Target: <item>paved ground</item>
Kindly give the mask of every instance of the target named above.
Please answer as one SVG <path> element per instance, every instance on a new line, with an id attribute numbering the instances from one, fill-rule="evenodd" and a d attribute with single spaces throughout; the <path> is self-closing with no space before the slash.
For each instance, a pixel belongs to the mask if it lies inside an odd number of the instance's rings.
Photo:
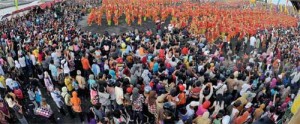
<path id="1" fill-rule="evenodd" d="M 56 105 L 52 99 L 52 97 L 47 94 L 46 89 L 47 88 L 41 88 L 42 94 L 43 97 L 46 98 L 47 102 L 51 107 L 54 112 L 54 115 L 57 120 L 57 123 L 60 124 L 80 124 L 80 120 L 78 116 L 77 115 L 74 119 L 70 118 L 69 114 L 68 114 L 65 116 L 64 116 L 60 114 Z M 26 118 L 30 124 L 50 124 L 50 121 L 46 118 L 40 117 L 42 116 L 30 115 L 26 115 Z M 82 102 L 82 109 L 85 110 L 89 110 L 90 105 L 89 98 L 81 98 Z M 87 116 L 85 115 L 89 112 L 88 111 L 84 111 L 84 115 Z M 23 101 L 27 103 L 23 104 L 23 105 L 27 105 L 28 103 L 28 101 Z M 67 110 L 65 107 L 65 111 L 67 114 Z M 87 124 L 87 119 L 85 121 Z"/>
<path id="2" fill-rule="evenodd" d="M 121 17 L 120 21 L 119 19 L 119 25 L 117 26 L 114 25 L 108 26 L 106 21 L 104 16 L 102 20 L 102 25 L 100 26 L 94 23 L 90 26 L 87 25 L 87 18 L 86 16 L 79 22 L 79 26 L 82 30 L 91 32 L 95 33 L 99 33 L 102 34 L 106 31 L 108 31 L 110 33 L 122 34 L 123 33 L 130 30 L 132 31 L 136 29 L 140 30 L 141 31 L 147 31 L 145 30 L 150 29 L 154 32 L 156 27 L 155 24 L 152 20 L 148 19 L 147 20 L 142 22 L 142 25 L 138 25 L 137 22 L 137 20 L 130 26 L 127 25 L 125 21 L 124 17 Z M 169 22 L 170 21 L 166 21 L 165 24 L 168 24 Z"/>

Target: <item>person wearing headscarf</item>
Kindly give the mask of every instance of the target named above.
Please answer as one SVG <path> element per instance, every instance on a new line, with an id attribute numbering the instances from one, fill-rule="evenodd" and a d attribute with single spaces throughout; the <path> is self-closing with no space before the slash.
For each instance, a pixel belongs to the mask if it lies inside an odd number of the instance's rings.
<path id="1" fill-rule="evenodd" d="M 244 114 L 238 117 L 234 120 L 234 124 L 242 124 L 246 122 L 248 118 L 249 114 L 250 115 L 248 111 L 246 111 L 243 113 Z"/>
<path id="2" fill-rule="evenodd" d="M 96 78 L 99 76 L 100 72 L 100 66 L 96 63 L 96 60 L 94 60 L 95 62 L 93 62 L 92 67 L 92 71 Z"/>
<path id="3" fill-rule="evenodd" d="M 90 90 L 92 87 L 93 86 L 97 83 L 96 82 L 94 78 L 94 76 L 95 75 L 91 74 L 89 76 L 88 82 L 87 80 L 89 87 Z"/>
<path id="4" fill-rule="evenodd" d="M 211 123 L 211 119 L 209 117 L 209 112 L 207 111 L 203 113 L 204 114 L 199 116 L 198 114 L 198 117 L 193 120 L 193 124 L 210 124 Z"/>
<path id="5" fill-rule="evenodd" d="M 86 89 L 86 82 L 85 78 L 81 75 L 81 71 L 79 70 L 77 70 L 77 76 L 75 78 L 78 83 L 79 87 L 78 94 L 81 96 L 87 96 L 88 94 L 88 93 Z"/>
<path id="6" fill-rule="evenodd" d="M 21 124 L 28 124 L 28 122 L 24 115 L 24 111 L 22 110 L 22 106 L 17 102 L 16 97 L 13 93 L 9 93 L 5 96 L 5 100 L 7 103 L 9 108 L 10 108 L 14 111 L 15 115 Z"/>
<path id="7" fill-rule="evenodd" d="M 80 117 L 81 124 L 82 123 L 84 122 L 84 119 L 81 106 L 81 100 L 78 96 L 77 92 L 75 91 L 72 92 L 72 98 L 71 96 L 70 102 L 72 106 L 73 111 Z"/>
<path id="8" fill-rule="evenodd" d="M 145 104 L 148 106 L 148 111 L 149 111 L 151 115 L 149 115 L 149 117 L 151 121 L 152 122 L 156 122 L 153 120 L 157 119 L 157 107 L 156 102 L 157 96 L 155 91 L 151 90 L 145 100 Z"/>
<path id="9" fill-rule="evenodd" d="M 66 115 L 66 114 L 63 108 L 64 104 L 65 104 L 61 96 L 61 94 L 58 88 L 54 88 L 56 89 L 50 92 L 52 98 L 59 110 L 59 111 L 62 115 Z"/>
<path id="10" fill-rule="evenodd" d="M 50 92 L 54 90 L 54 85 L 50 76 L 48 73 L 48 72 L 45 71 L 44 74 L 44 82 L 48 92 L 50 93 Z"/>
<path id="11" fill-rule="evenodd" d="M 203 104 L 199 106 L 197 112 L 196 111 L 197 116 L 201 116 L 206 112 L 207 112 L 209 107 L 211 103 L 209 100 L 206 100 Z"/>
<path id="12" fill-rule="evenodd" d="M 1 97 L 0 100 L 0 123 L 4 124 L 8 124 L 8 119 L 11 119 L 11 116 L 7 105 Z"/>
<path id="13" fill-rule="evenodd" d="M 134 120 L 139 123 L 143 123 L 143 115 L 142 110 L 143 112 L 143 106 L 144 100 L 145 100 L 143 95 L 139 93 L 139 89 L 135 87 L 132 92 L 131 99 L 132 103 L 133 117 Z"/>
<path id="14" fill-rule="evenodd" d="M 245 104 L 246 105 L 248 102 L 247 97 L 248 99 L 248 95 L 249 94 L 245 93 L 235 101 L 240 101 L 241 103 L 241 104 L 238 108 L 240 112 L 243 108 Z"/>
<path id="15" fill-rule="evenodd" d="M 151 79 L 149 77 L 150 73 L 148 69 L 144 69 L 141 76 L 142 77 L 145 84 L 148 85 Z"/>
<path id="16" fill-rule="evenodd" d="M 72 109 L 72 105 L 70 101 L 71 97 L 71 96 L 68 92 L 68 91 L 67 87 L 62 87 L 61 97 L 62 97 L 65 104 L 68 112 L 71 118 L 74 118 L 74 115 Z"/>
<path id="17" fill-rule="evenodd" d="M 89 87 L 91 87 L 90 90 L 90 97 L 92 105 L 95 105 L 99 103 L 98 87 L 98 86 L 95 82 L 94 84 L 91 84 L 93 85 Z"/>
<path id="18" fill-rule="evenodd" d="M 260 108 L 255 109 L 254 114 L 253 112 L 253 117 L 254 121 L 260 119 L 258 118 L 262 118 L 261 117 L 264 112 L 265 106 L 265 104 L 262 104 L 258 107 Z"/>

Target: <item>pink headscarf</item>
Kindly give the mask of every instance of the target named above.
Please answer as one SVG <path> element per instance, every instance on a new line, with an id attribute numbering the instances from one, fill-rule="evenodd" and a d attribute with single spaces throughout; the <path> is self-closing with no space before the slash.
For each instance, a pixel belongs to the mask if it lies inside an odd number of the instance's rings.
<path id="1" fill-rule="evenodd" d="M 270 84 L 270 88 L 274 88 L 276 86 L 277 80 L 276 78 L 273 78 Z"/>

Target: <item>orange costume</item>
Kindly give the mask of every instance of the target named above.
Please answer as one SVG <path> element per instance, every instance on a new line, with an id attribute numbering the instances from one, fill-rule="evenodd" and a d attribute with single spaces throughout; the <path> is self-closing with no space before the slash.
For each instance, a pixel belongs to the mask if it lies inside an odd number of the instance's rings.
<path id="1" fill-rule="evenodd" d="M 154 22 L 158 20 L 165 21 L 171 15 L 171 24 L 178 28 L 187 27 L 192 32 L 197 34 L 201 33 L 206 35 L 208 40 L 211 42 L 217 38 L 227 33 L 229 39 L 239 34 L 239 38 L 243 38 L 246 34 L 255 35 L 258 29 L 264 29 L 281 27 L 285 28 L 293 26 L 297 26 L 297 18 L 296 18 L 285 13 L 279 13 L 270 11 L 266 9 L 261 4 L 257 4 L 257 7 L 251 8 L 244 8 L 241 6 L 250 5 L 250 2 L 239 0 L 233 0 L 225 2 L 220 1 L 212 3 L 208 2 L 202 3 L 201 4 L 188 1 L 176 0 L 102 0 L 102 6 L 98 8 L 93 8 L 90 13 L 87 20 L 88 24 L 96 23 L 101 26 L 102 15 L 105 14 L 108 25 L 111 25 L 112 18 L 115 25 L 119 24 L 118 20 L 124 14 L 126 22 L 129 25 L 137 19 L 137 24 L 142 25 L 142 20 L 146 21 L 150 17 Z"/>

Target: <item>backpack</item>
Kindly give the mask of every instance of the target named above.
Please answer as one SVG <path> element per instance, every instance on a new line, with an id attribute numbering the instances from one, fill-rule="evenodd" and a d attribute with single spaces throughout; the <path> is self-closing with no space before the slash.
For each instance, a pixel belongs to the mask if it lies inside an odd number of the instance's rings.
<path id="1" fill-rule="evenodd" d="M 14 89 L 14 93 L 18 99 L 23 99 L 24 97 L 21 89 L 19 87 L 18 89 Z"/>

